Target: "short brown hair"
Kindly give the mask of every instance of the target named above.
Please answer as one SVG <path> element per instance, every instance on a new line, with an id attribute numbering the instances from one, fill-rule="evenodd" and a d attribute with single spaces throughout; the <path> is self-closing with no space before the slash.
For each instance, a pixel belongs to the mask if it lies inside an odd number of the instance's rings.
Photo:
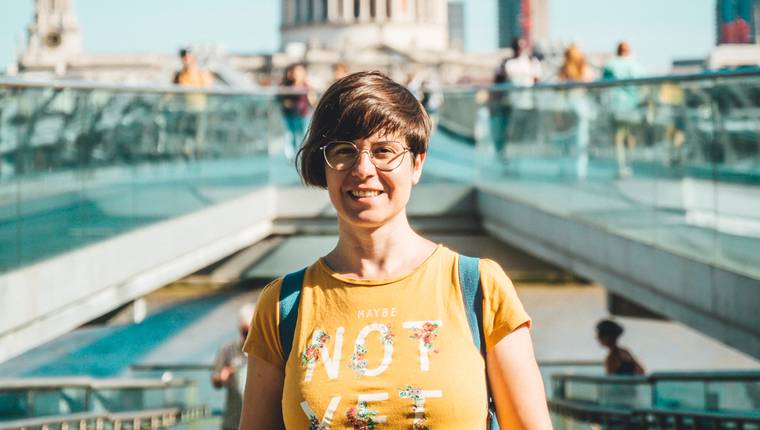
<path id="1" fill-rule="evenodd" d="M 320 100 L 315 110 L 306 136 L 296 158 L 296 166 L 304 184 L 326 188 L 325 163 L 320 148 L 331 140 L 341 140 L 354 141 L 367 138 L 381 131 L 390 134 L 398 134 L 404 137 L 412 154 L 417 155 L 426 152 L 431 129 L 430 119 L 421 104 L 407 88 L 377 71 L 353 73 L 338 80 L 329 87 Z"/>

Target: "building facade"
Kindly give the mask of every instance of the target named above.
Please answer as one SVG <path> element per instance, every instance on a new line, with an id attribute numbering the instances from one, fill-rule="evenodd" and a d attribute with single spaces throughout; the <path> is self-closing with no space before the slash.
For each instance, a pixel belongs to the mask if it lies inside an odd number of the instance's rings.
<path id="1" fill-rule="evenodd" d="M 498 26 L 498 41 L 500 47 L 510 47 L 514 38 L 524 38 L 531 45 L 548 43 L 549 36 L 548 11 L 548 0 L 498 0 L 497 4 Z"/>
<path id="2" fill-rule="evenodd" d="M 193 51 L 200 64 L 215 75 L 217 84 L 240 87 L 279 83 L 284 67 L 295 62 L 306 63 L 314 87 L 323 88 L 333 79 L 332 67 L 338 63 L 347 64 L 349 71 L 380 70 L 404 83 L 413 79 L 431 79 L 446 83 L 465 82 L 489 82 L 504 52 L 480 53 L 476 54 L 463 52 L 464 23 L 462 14 L 456 15 L 454 29 L 461 39 L 454 39 L 454 47 L 449 45 L 448 4 L 447 0 L 282 0 L 281 50 L 270 54 L 249 55 L 224 52 L 214 47 L 195 47 Z M 124 54 L 94 54 L 83 52 L 82 43 L 83 35 L 76 21 L 74 0 L 35 0 L 35 15 L 29 28 L 27 44 L 18 57 L 11 73 L 29 76 L 60 77 L 77 80 L 139 84 L 168 84 L 181 65 L 176 53 Z M 454 9 L 463 12 L 463 4 L 459 3 L 460 9 Z"/>
<path id="3" fill-rule="evenodd" d="M 301 43 L 311 47 L 340 51 L 344 51 L 384 46 L 399 50 L 445 51 L 448 47 L 447 26 L 447 0 L 282 0 L 282 20 L 281 31 L 283 46 L 293 43 Z"/>
<path id="4" fill-rule="evenodd" d="M 20 66 L 28 70 L 56 68 L 62 73 L 61 68 L 65 68 L 69 59 L 82 54 L 82 37 L 70 0 L 36 0 L 35 5 L 35 13 L 34 18 L 27 30 L 27 46 L 20 59 Z"/>
<path id="5" fill-rule="evenodd" d="M 465 46 L 465 6 L 463 2 L 448 1 L 448 26 L 449 48 L 457 50 L 464 50 Z"/>
<path id="6" fill-rule="evenodd" d="M 757 20 L 760 13 L 760 1 L 754 0 L 716 0 L 716 44 L 752 43 L 756 43 L 760 42 L 757 35 L 759 28 Z"/>

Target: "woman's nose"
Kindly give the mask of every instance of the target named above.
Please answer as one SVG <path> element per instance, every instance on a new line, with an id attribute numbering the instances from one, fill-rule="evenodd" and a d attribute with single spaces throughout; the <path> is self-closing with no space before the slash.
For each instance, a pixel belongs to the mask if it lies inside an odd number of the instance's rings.
<path id="1" fill-rule="evenodd" d="M 374 173 L 375 167 L 372 161 L 371 154 L 370 150 L 364 150 L 359 152 L 355 165 L 353 170 L 363 175 L 370 174 Z M 366 153 L 366 157 L 362 156 Z"/>

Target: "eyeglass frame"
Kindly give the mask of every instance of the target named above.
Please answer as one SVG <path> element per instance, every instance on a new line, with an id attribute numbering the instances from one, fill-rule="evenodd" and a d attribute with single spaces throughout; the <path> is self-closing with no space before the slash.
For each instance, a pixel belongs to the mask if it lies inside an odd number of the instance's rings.
<path id="1" fill-rule="evenodd" d="M 371 146 L 378 143 L 397 143 L 401 145 L 404 151 L 398 155 L 401 159 L 397 166 L 387 170 L 379 167 L 375 163 L 375 159 L 370 149 L 366 149 L 360 150 L 358 146 L 353 141 L 345 140 L 332 140 L 317 149 L 322 150 L 323 158 L 328 167 L 336 171 L 347 171 L 354 167 L 359 160 L 362 153 L 367 152 L 370 159 L 371 164 L 377 169 L 384 172 L 390 172 L 400 167 L 406 154 L 407 153 L 413 150 L 409 147 L 404 145 L 397 141 L 390 140 L 373 142 Z M 357 150 L 357 154 L 354 159 L 353 163 L 344 169 L 339 170 L 331 165 L 327 158 L 326 149 L 331 144 L 340 142 L 341 143 L 350 143 Z"/>

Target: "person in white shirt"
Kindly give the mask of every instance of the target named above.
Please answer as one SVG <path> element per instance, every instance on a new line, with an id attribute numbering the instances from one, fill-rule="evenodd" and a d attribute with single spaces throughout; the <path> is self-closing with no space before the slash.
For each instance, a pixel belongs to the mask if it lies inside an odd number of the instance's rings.
<path id="1" fill-rule="evenodd" d="M 527 41 L 523 38 L 515 38 L 512 45 L 514 57 L 504 62 L 504 71 L 507 82 L 516 87 L 530 87 L 539 81 L 542 75 L 542 67 L 540 61 L 535 57 L 531 55 L 531 51 Z M 530 111 L 534 110 L 533 92 L 517 88 L 510 91 L 509 100 L 512 116 L 510 120 L 507 135 L 507 142 L 525 140 L 531 136 L 530 131 L 536 127 Z"/>

